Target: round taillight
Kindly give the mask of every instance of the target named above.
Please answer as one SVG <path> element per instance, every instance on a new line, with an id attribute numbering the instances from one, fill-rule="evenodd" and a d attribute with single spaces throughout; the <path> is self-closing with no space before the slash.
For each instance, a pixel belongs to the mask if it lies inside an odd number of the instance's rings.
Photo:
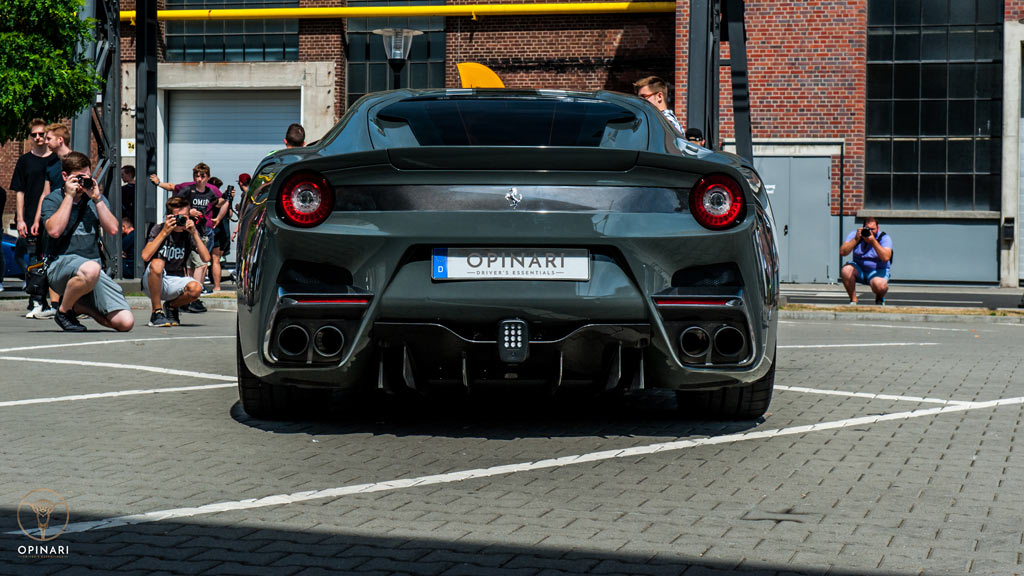
<path id="1" fill-rule="evenodd" d="M 744 199 L 742 190 L 737 182 L 729 176 L 722 174 L 712 174 L 702 178 L 692 190 L 689 201 L 691 212 L 699 224 L 708 229 L 719 230 L 727 228 L 735 224 L 743 213 Z"/>
<path id="2" fill-rule="evenodd" d="M 282 188 L 279 200 L 280 212 L 285 221 L 297 227 L 311 227 L 316 226 L 326 221 L 334 206 L 334 194 L 330 186 L 322 176 L 312 173 L 298 173 L 288 178 Z"/>

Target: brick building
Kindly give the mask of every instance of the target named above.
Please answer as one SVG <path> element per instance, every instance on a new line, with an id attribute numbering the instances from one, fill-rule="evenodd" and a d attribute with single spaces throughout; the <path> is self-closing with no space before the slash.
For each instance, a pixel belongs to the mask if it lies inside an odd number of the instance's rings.
<path id="1" fill-rule="evenodd" d="M 1024 0 L 746 0 L 752 122 L 756 162 L 774 196 L 785 282 L 825 282 L 837 279 L 839 237 L 856 227 L 857 217 L 876 216 L 895 240 L 894 280 L 1017 284 L 1024 272 L 1019 246 L 1019 190 L 1020 46 L 1024 41 Z M 163 22 L 158 77 L 158 171 L 164 180 L 188 180 L 192 164 L 205 160 L 227 182 L 240 172 L 249 172 L 264 153 L 279 146 L 288 122 L 302 122 L 309 142 L 318 139 L 362 93 L 391 88 L 391 75 L 375 28 L 400 26 L 423 30 L 402 73 L 402 87 L 459 87 L 458 62 L 478 62 L 495 70 L 508 87 L 630 91 L 633 80 L 653 73 L 671 81 L 676 115 L 685 121 L 690 2 L 679 0 L 675 12 L 581 15 L 378 18 Z M 133 136 L 135 28 L 129 21 L 122 24 L 123 137 Z M 244 0 L 228 4 L 211 0 L 160 0 L 163 9 L 339 6 L 334 0 Z M 733 135 L 728 68 L 722 68 L 721 130 L 727 147 Z M 8 184 L 15 157 L 27 144 L 9 143 L 0 150 L 0 180 Z M 444 0 L 348 1 L 347 6 L 445 5 Z M 520 0 L 451 0 L 448 4 L 524 3 Z M 125 0 L 121 10 L 134 10 L 133 0 Z"/>

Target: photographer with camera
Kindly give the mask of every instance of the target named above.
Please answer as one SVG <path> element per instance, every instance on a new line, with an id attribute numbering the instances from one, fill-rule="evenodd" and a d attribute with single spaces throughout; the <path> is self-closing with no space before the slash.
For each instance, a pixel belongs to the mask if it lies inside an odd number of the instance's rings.
<path id="1" fill-rule="evenodd" d="M 857 283 L 869 285 L 875 296 L 875 305 L 884 305 L 887 292 L 893 253 L 893 243 L 891 237 L 884 232 L 880 232 L 877 219 L 870 217 L 865 220 L 863 227 L 850 232 L 840 247 L 840 255 L 844 257 L 852 253 L 854 258 L 841 267 L 841 278 L 850 299 L 850 304 L 856 305 L 858 301 L 856 290 Z"/>
<path id="2" fill-rule="evenodd" d="M 209 260 L 210 254 L 196 224 L 198 217 L 190 217 L 190 202 L 181 196 L 174 196 L 167 200 L 165 221 L 152 227 L 140 255 L 148 264 L 143 276 L 143 290 L 151 300 L 152 310 L 149 326 L 156 327 L 176 326 L 180 324 L 179 308 L 184 307 L 199 299 L 203 284 L 186 274 L 186 266 L 194 250 L 205 260 Z"/>
<path id="3" fill-rule="evenodd" d="M 63 331 L 82 332 L 87 330 L 77 319 L 77 313 L 87 314 L 103 326 L 123 332 L 131 330 L 134 324 L 134 317 L 120 287 L 102 270 L 99 243 L 100 229 L 112 235 L 119 233 L 119 223 L 97 183 L 91 176 L 91 162 L 88 156 L 72 151 L 62 159 L 63 188 L 52 191 L 42 202 L 41 215 L 49 239 L 46 254 L 46 277 L 50 287 L 61 297 L 54 319 Z"/>
<path id="4" fill-rule="evenodd" d="M 182 196 L 191 203 L 191 216 L 200 218 L 197 227 L 208 251 L 212 250 L 214 238 L 213 229 L 226 217 L 228 206 L 220 201 L 222 194 L 218 188 L 210 184 L 210 168 L 207 164 L 200 162 L 193 169 L 193 181 L 175 185 L 161 181 L 156 174 L 150 175 L 150 180 L 159 188 L 172 191 L 174 196 Z M 192 277 L 202 284 L 205 278 L 210 261 L 208 256 L 204 262 L 198 252 L 193 252 L 189 267 Z M 201 300 L 195 300 L 183 312 L 202 313 L 207 311 Z"/>

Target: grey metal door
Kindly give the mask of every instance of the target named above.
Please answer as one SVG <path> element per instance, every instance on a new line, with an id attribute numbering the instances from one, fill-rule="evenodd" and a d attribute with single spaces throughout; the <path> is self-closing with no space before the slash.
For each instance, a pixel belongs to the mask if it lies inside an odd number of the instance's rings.
<path id="1" fill-rule="evenodd" d="M 770 196 L 776 220 L 780 257 L 780 280 L 784 282 L 801 283 L 827 283 L 835 277 L 835 271 L 829 268 L 839 247 L 829 237 L 830 212 L 829 206 L 831 157 L 761 157 L 755 159 L 755 166 L 764 181 Z"/>

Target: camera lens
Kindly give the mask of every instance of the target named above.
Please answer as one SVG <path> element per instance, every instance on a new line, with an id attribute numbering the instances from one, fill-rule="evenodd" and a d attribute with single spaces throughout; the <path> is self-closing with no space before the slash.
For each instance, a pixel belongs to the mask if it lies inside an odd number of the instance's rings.
<path id="1" fill-rule="evenodd" d="M 176 216 L 176 220 L 175 222 L 177 226 L 184 226 L 187 220 L 187 217 L 182 215 L 178 215 Z"/>
<path id="2" fill-rule="evenodd" d="M 83 177 L 79 179 L 79 184 L 86 190 L 92 190 L 95 185 L 95 180 L 91 178 L 87 177 Z"/>

